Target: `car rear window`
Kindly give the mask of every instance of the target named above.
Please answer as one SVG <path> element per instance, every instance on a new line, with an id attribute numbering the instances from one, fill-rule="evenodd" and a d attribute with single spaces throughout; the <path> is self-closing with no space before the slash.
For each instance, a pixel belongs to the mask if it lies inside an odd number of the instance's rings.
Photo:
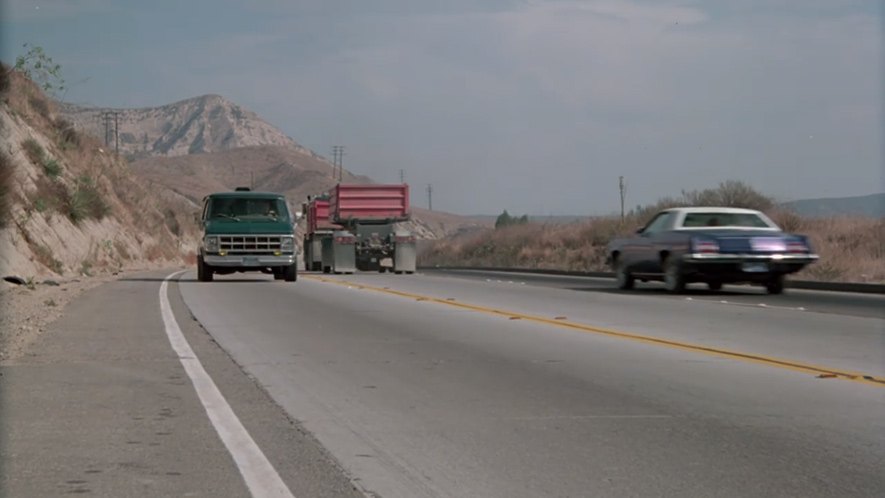
<path id="1" fill-rule="evenodd" d="M 682 226 L 685 227 L 736 227 L 759 228 L 771 228 L 771 225 L 759 216 L 752 213 L 733 213 L 711 212 L 686 213 Z"/>

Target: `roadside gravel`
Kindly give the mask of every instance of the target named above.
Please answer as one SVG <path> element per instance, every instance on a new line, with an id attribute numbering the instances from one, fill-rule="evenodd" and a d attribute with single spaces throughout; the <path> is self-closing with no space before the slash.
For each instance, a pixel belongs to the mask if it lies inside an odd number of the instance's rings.
<path id="1" fill-rule="evenodd" d="M 116 272 L 96 275 L 59 278 L 37 278 L 29 285 L 18 285 L 5 281 L 0 281 L 0 305 L 2 309 L 0 316 L 0 363 L 12 361 L 27 354 L 28 347 L 43 333 L 50 324 L 62 316 L 68 303 L 83 293 L 105 283 L 122 278 L 128 275 L 155 268 L 138 268 Z"/>

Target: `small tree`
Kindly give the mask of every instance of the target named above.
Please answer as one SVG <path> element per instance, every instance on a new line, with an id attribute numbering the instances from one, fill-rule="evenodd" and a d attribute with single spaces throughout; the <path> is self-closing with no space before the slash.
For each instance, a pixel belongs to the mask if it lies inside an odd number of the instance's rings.
<path id="1" fill-rule="evenodd" d="M 512 218 L 509 214 L 505 208 L 502 214 L 498 216 L 496 220 L 495 227 L 497 229 L 512 224 Z"/>
<path id="2" fill-rule="evenodd" d="M 505 209 L 502 214 L 496 219 L 495 227 L 496 229 L 512 225 L 518 225 L 527 224 L 529 221 L 528 214 L 523 214 L 525 215 L 519 217 L 515 216 L 511 216 Z"/>
<path id="3" fill-rule="evenodd" d="M 23 55 L 19 55 L 16 59 L 14 69 L 20 72 L 36 83 L 46 92 L 54 94 L 65 89 L 65 82 L 61 74 L 61 66 L 53 61 L 40 46 L 30 46 L 27 42 L 22 46 L 28 51 Z"/>

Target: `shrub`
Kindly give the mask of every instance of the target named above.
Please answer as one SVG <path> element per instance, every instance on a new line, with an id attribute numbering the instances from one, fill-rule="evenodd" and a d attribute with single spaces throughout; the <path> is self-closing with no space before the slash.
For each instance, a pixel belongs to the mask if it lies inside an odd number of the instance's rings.
<path id="1" fill-rule="evenodd" d="M 44 156 L 42 163 L 43 169 L 46 174 L 51 178 L 55 178 L 59 176 L 61 172 L 61 167 L 56 159 Z"/>
<path id="2" fill-rule="evenodd" d="M 28 101 L 32 109 L 33 109 L 41 116 L 45 118 L 49 118 L 51 112 L 48 101 L 44 97 L 40 96 L 33 95 L 29 97 Z"/>
<path id="3" fill-rule="evenodd" d="M 80 135 L 74 126 L 70 121 L 63 119 L 58 119 L 55 123 L 58 139 L 58 145 L 63 150 L 67 150 L 75 148 L 79 146 L 81 142 Z"/>
<path id="4" fill-rule="evenodd" d="M 70 194 L 65 206 L 67 216 L 76 224 L 86 219 L 91 218 L 100 220 L 109 213 L 110 207 L 105 201 L 101 193 L 98 189 L 93 179 L 87 175 L 83 175 L 78 179 L 76 187 Z"/>
<path id="5" fill-rule="evenodd" d="M 38 165 L 42 164 L 45 154 L 43 147 L 33 138 L 29 138 L 22 142 L 22 146 L 28 158 L 33 164 Z"/>
<path id="6" fill-rule="evenodd" d="M 527 214 L 520 217 L 515 217 L 510 215 L 505 208 L 502 214 L 497 217 L 495 224 L 495 228 L 497 229 L 513 225 L 527 224 L 529 222 Z"/>
<path id="7" fill-rule="evenodd" d="M 6 227 L 11 216 L 11 207 L 12 185 L 14 173 L 14 166 L 11 158 L 4 152 L 0 150 L 0 228 Z"/>

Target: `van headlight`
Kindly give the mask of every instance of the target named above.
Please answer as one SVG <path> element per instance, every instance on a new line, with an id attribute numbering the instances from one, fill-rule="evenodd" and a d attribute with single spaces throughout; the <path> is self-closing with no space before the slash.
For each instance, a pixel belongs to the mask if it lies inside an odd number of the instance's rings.
<path id="1" fill-rule="evenodd" d="M 219 248 L 219 240 L 217 236 L 206 236 L 203 243 L 205 252 L 214 253 L 218 252 Z"/>
<path id="2" fill-rule="evenodd" d="M 294 252 L 294 236 L 285 236 L 281 238 L 281 242 L 280 247 L 283 252 Z"/>

